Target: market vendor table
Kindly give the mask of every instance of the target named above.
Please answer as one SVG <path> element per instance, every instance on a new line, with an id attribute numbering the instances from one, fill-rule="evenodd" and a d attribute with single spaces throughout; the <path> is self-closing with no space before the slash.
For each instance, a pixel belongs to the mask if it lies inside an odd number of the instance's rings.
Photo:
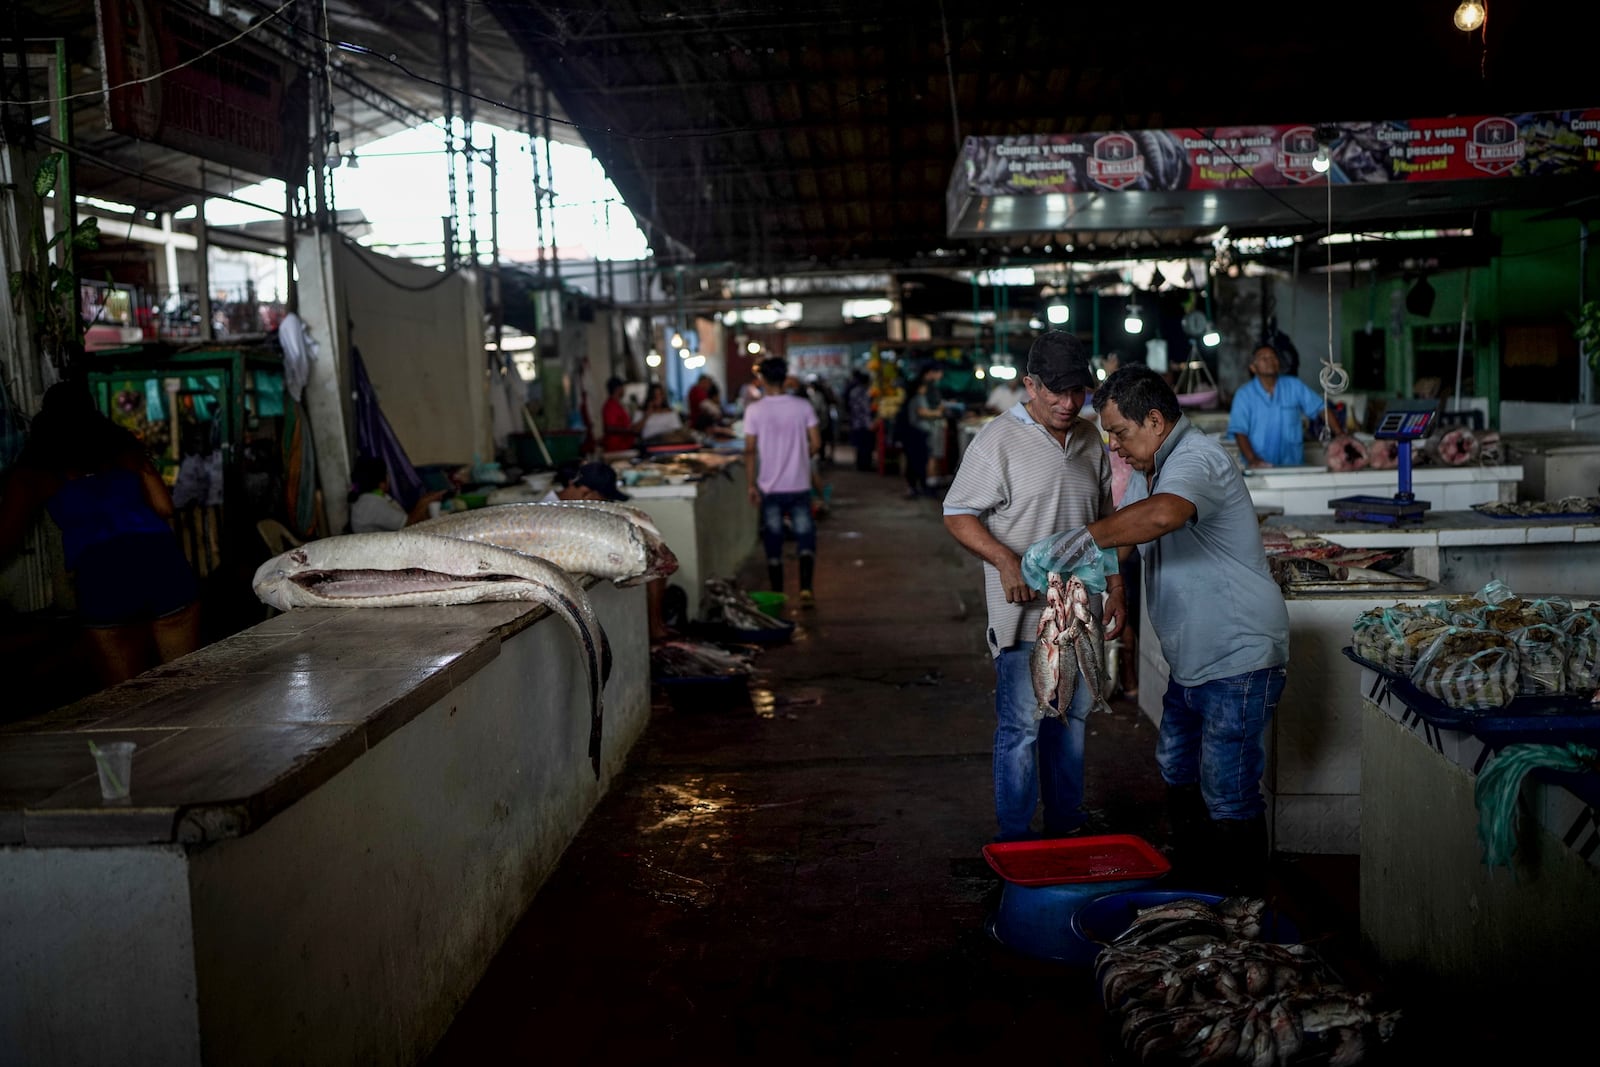
<path id="1" fill-rule="evenodd" d="M 680 569 L 668 581 L 686 592 L 688 619 L 699 619 L 706 578 L 734 579 L 756 543 L 759 513 L 749 500 L 743 459 L 739 459 L 701 478 L 675 485 L 636 485 L 624 487 L 632 504 L 647 512 L 659 527 L 664 541 L 677 557 Z"/>
<path id="2" fill-rule="evenodd" d="M 1360 667 L 1362 742 L 1360 888 L 1360 924 L 1364 942 L 1397 978 L 1412 980 L 1471 1011 L 1475 1007 L 1509 1008 L 1503 1001 L 1564 1000 L 1590 984 L 1600 933 L 1600 786 L 1594 775 L 1543 781 L 1532 775 L 1523 787 L 1525 819 L 1519 836 L 1515 871 L 1485 867 L 1477 830 L 1475 779 L 1501 740 L 1541 738 L 1547 743 L 1561 743 L 1563 735 L 1554 723 L 1529 723 L 1530 733 L 1474 735 L 1458 717 L 1445 719 L 1403 698 L 1401 688 L 1370 667 Z M 1566 1027 L 1572 1020 L 1551 1020 Z"/>
<path id="3" fill-rule="evenodd" d="M 1410 572 L 1455 591 L 1474 591 L 1496 577 L 1520 594 L 1552 594 L 1589 597 L 1600 595 L 1600 523 L 1570 519 L 1496 518 L 1471 510 L 1428 512 L 1422 522 L 1396 527 L 1360 522 L 1336 522 L 1328 510 L 1307 513 L 1278 515 L 1267 518 L 1265 527 L 1297 530 L 1351 548 L 1403 548 L 1412 551 Z"/>
<path id="4" fill-rule="evenodd" d="M 1392 496 L 1398 488 L 1398 470 L 1388 469 L 1333 472 L 1321 467 L 1302 466 L 1248 470 L 1245 481 L 1254 503 L 1282 506 L 1287 514 L 1327 514 L 1329 499 L 1354 495 Z M 1470 509 L 1475 503 L 1514 502 L 1524 472 L 1521 466 L 1419 466 L 1412 469 L 1412 485 L 1417 498 L 1442 511 Z"/>
<path id="5" fill-rule="evenodd" d="M 588 589 L 613 651 L 599 782 L 588 760 L 588 685 L 574 636 L 542 607 L 507 602 L 448 608 L 306 609 L 284 614 L 54 713 L 0 730 L 0 1061 L 22 1063 L 169 1064 L 416 1063 L 438 1039 L 648 723 L 650 682 L 644 590 L 600 582 Z M 88 741 L 137 741 L 128 802 L 101 801 Z"/>

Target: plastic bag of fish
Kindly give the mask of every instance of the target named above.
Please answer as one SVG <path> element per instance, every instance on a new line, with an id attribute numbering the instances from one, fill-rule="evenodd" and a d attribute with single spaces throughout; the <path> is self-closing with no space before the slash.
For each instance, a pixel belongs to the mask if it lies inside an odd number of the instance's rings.
<path id="1" fill-rule="evenodd" d="M 1447 621 L 1428 606 L 1397 604 L 1389 607 L 1374 608 L 1362 613 L 1354 623 L 1352 643 L 1356 653 L 1383 670 L 1404 674 L 1410 672 L 1423 652 L 1448 625 Z"/>
<path id="2" fill-rule="evenodd" d="M 1410 673 L 1411 680 L 1421 691 L 1442 701 L 1448 706 L 1465 710 L 1504 709 L 1519 692 L 1519 655 L 1514 642 L 1507 634 L 1495 630 L 1449 627 L 1435 639 Z"/>
<path id="3" fill-rule="evenodd" d="M 1391 1038 L 1400 1013 L 1374 1011 L 1371 996 L 1346 991 L 1326 964 L 1306 946 L 1259 942 L 1264 901 L 1230 897 L 1214 906 L 1188 898 L 1140 910 L 1129 927 L 1097 957 L 1096 976 L 1108 1014 L 1124 1050 L 1139 1064 L 1249 1064 L 1258 1067 L 1317 1063 L 1358 1064 L 1372 1047 Z"/>

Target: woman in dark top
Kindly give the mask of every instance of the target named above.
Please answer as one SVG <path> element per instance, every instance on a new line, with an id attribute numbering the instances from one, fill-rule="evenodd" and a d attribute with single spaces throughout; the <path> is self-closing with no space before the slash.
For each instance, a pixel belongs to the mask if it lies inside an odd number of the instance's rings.
<path id="1" fill-rule="evenodd" d="M 75 582 L 78 615 L 102 685 L 110 686 L 194 650 L 200 644 L 198 583 L 172 529 L 173 503 L 169 492 L 137 438 L 99 413 L 83 384 L 65 381 L 49 388 L 22 453 L 0 487 L 0 561 L 16 552 L 41 510 L 48 512 L 61 532 L 66 567 Z"/>

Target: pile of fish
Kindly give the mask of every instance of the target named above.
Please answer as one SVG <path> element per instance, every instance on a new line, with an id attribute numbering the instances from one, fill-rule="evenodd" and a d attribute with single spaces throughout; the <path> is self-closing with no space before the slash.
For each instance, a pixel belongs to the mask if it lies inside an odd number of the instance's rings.
<path id="1" fill-rule="evenodd" d="M 1096 962 L 1096 975 L 1108 1013 L 1132 1062 L 1149 1065 L 1233 1064 L 1261 1067 L 1320 1064 L 1344 1067 L 1362 1062 L 1368 1051 L 1392 1037 L 1400 1012 L 1375 1011 L 1371 994 L 1348 991 L 1309 947 L 1259 942 L 1264 901 L 1230 897 L 1213 907 L 1199 900 L 1178 900 L 1141 910 L 1127 930 L 1103 950 Z"/>
<path id="2" fill-rule="evenodd" d="M 703 603 L 703 612 L 709 621 L 719 621 L 731 628 L 743 630 L 765 630 L 785 628 L 788 624 L 783 620 L 766 614 L 750 596 L 731 582 L 713 578 L 704 581 L 705 595 Z"/>
<path id="3" fill-rule="evenodd" d="M 675 572 L 678 563 L 647 514 L 620 504 L 514 504 L 443 516 L 399 531 L 336 536 L 304 544 L 265 562 L 257 571 L 252 584 L 259 600 L 281 611 L 304 607 L 375 607 L 470 604 L 491 601 L 532 601 L 545 605 L 569 626 L 577 639 L 588 672 L 591 714 L 589 754 L 597 776 L 600 768 L 603 687 L 610 674 L 611 650 L 588 596 L 574 576 L 587 574 L 627 586 Z"/>
<path id="4" fill-rule="evenodd" d="M 1082 676 L 1093 702 L 1090 710 L 1111 710 L 1106 698 L 1104 631 L 1089 609 L 1089 593 L 1076 576 L 1064 581 L 1058 572 L 1050 572 L 1045 607 L 1041 615 L 1030 660 L 1030 672 L 1037 702 L 1035 718 L 1064 717 L 1072 706 L 1078 678 Z"/>
<path id="5" fill-rule="evenodd" d="M 748 676 L 753 660 L 753 654 L 732 652 L 718 645 L 690 640 L 671 640 L 652 646 L 651 653 L 652 672 L 658 676 L 675 677 L 727 677 Z"/>

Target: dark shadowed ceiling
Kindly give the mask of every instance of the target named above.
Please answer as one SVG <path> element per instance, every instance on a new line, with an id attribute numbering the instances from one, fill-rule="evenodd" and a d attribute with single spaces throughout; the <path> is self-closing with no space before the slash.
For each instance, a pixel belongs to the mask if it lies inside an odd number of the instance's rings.
<path id="1" fill-rule="evenodd" d="M 1050 243 L 1112 256 L 1122 250 L 1190 247 L 1196 231 L 1145 226 L 1115 234 L 1040 233 L 957 241 L 946 236 L 945 194 L 960 137 L 1221 125 L 1399 119 L 1573 108 L 1600 104 L 1590 57 L 1599 24 L 1593 4 L 1574 9 L 1522 0 L 1493 0 L 1485 34 L 1463 34 L 1450 23 L 1455 0 L 1345 0 L 1337 4 L 1007 3 L 958 0 L 876 3 L 825 0 L 809 5 L 748 0 L 620 0 L 591 4 L 487 0 L 646 225 L 658 256 L 769 271 L 869 264 L 937 266 Z M 1469 196 L 1428 206 L 1400 201 L 1366 212 L 1361 225 L 1470 225 L 1473 205 Z M 1261 226 L 1274 234 L 1312 228 L 1301 219 Z"/>

